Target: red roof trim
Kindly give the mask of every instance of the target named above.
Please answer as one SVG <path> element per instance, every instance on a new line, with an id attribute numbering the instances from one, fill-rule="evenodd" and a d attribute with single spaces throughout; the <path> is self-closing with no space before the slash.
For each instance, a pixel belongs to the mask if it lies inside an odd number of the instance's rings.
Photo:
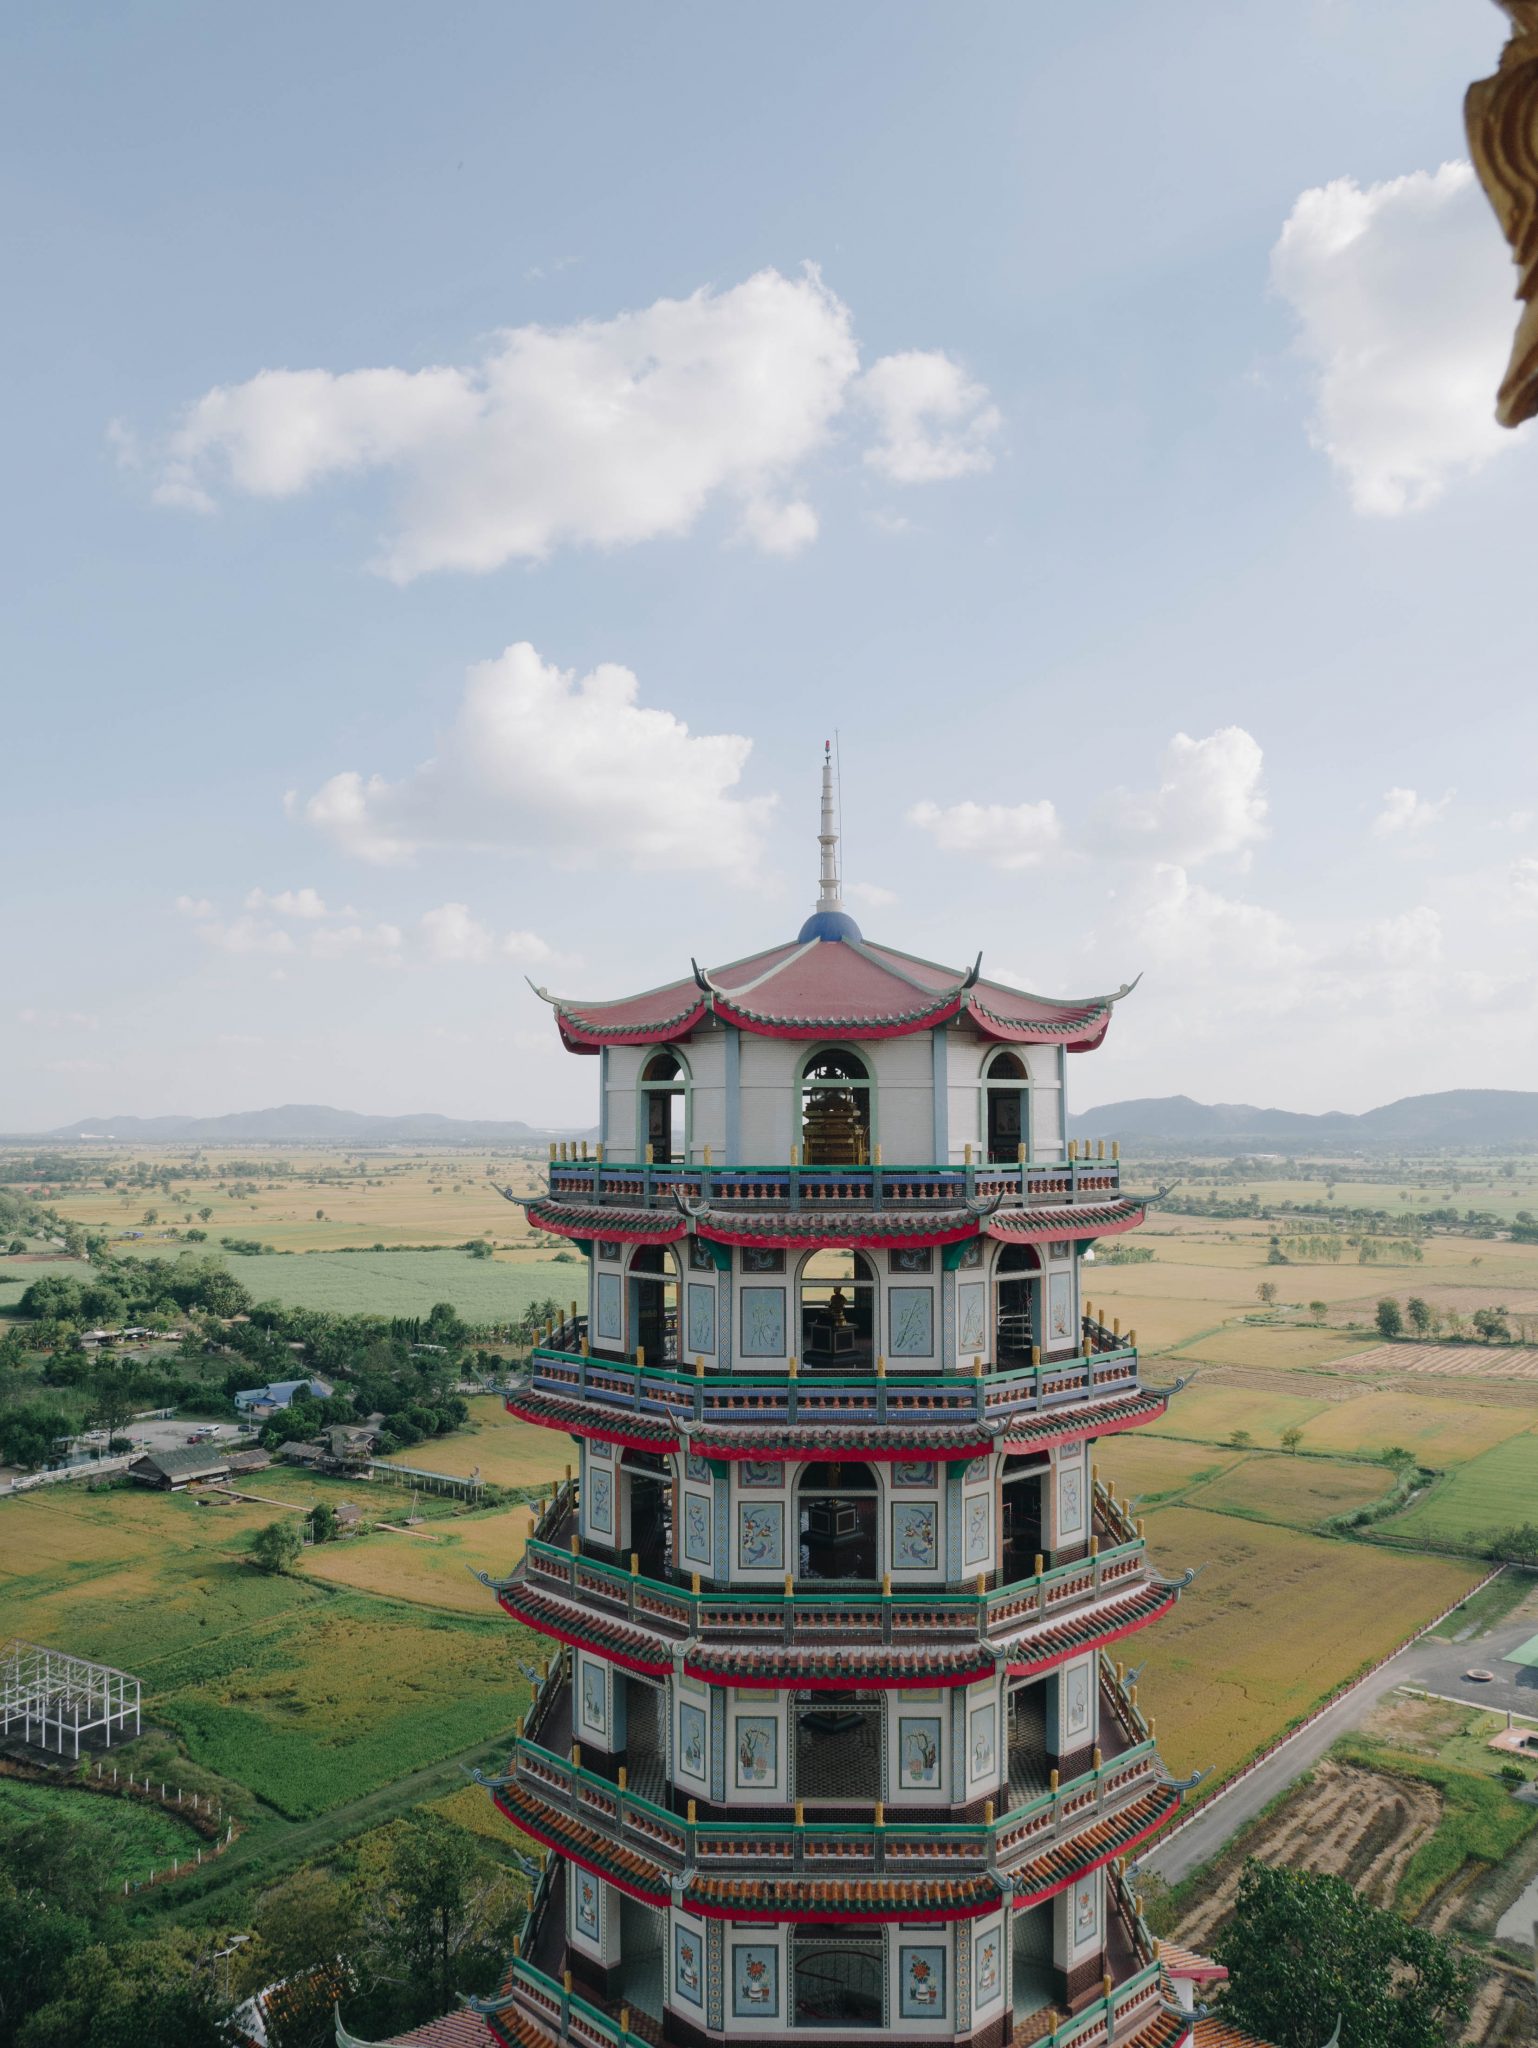
<path id="1" fill-rule="evenodd" d="M 1092 1649 L 1101 1649 L 1157 1621 L 1174 1607 L 1177 1596 L 1172 1593 L 1161 1605 L 1144 1616 L 1135 1618 L 1119 1628 L 1095 1635 L 1090 1641 L 1078 1644 L 1046 1658 L 1031 1662 L 1010 1661 L 1007 1668 L 1010 1677 L 1032 1676 L 1041 1674 Z"/>
<path id="2" fill-rule="evenodd" d="M 1092 1873 L 1119 1857 L 1127 1855 L 1130 1851 L 1166 1825 L 1178 1810 L 1180 1801 L 1177 1797 L 1166 1811 L 1128 1840 L 1110 1849 L 1090 1863 L 1074 1870 L 1067 1876 L 1043 1890 L 1027 1895 L 1015 1894 L 1014 1911 L 1025 1911 L 1055 1896 L 1083 1877 Z"/>
<path id="3" fill-rule="evenodd" d="M 783 1675 L 765 1676 L 709 1669 L 687 1661 L 683 1667 L 686 1676 L 702 1684 L 771 1691 L 832 1690 L 848 1691 L 852 1682 L 848 1674 L 828 1676 Z M 977 1683 L 980 1679 L 994 1675 L 995 1667 L 991 1658 L 968 1673 L 906 1673 L 894 1676 L 861 1674 L 854 1682 L 862 1689 L 953 1688 Z M 1067 1655 L 1083 1655 L 1083 1649 L 1075 1649 Z"/>
<path id="4" fill-rule="evenodd" d="M 900 1904 L 861 1913 L 821 1908 L 795 1911 L 735 1903 L 729 1907 L 703 1903 L 686 1891 L 684 1897 L 686 1910 L 699 1917 L 727 1920 L 742 1919 L 776 1925 L 810 1923 L 851 1925 L 875 1923 L 934 1924 L 978 1918 L 998 1910 L 1003 1901 L 997 1896 L 965 1907 L 929 1908 Z"/>
<path id="5" fill-rule="evenodd" d="M 567 1860 L 576 1864 L 640 1902 L 663 1908 L 670 1904 L 670 1895 L 667 1890 L 654 1894 L 618 1876 L 614 1872 L 586 1859 L 553 1836 L 532 1825 L 526 1817 L 512 1812 L 497 1794 L 493 1793 L 493 1802 L 509 1823 Z"/>
<path id="6" fill-rule="evenodd" d="M 600 1233 L 607 1239 L 642 1245 L 662 1245 L 678 1241 L 688 1234 L 687 1220 L 661 1217 L 654 1226 L 625 1225 L 616 1219 L 612 1225 L 606 1221 Z M 529 1221 L 535 1227 L 551 1233 L 575 1238 L 594 1236 L 594 1230 L 590 1222 L 570 1221 L 553 1214 L 549 1202 L 542 1200 L 524 1204 Z"/>
<path id="7" fill-rule="evenodd" d="M 1046 1434 L 1032 1434 L 1020 1447 L 1020 1451 L 1030 1451 L 1120 1432 L 1144 1426 L 1167 1412 L 1168 1399 L 1161 1399 L 1157 1408 L 1111 1420 L 1092 1420 L 1076 1425 L 1068 1422 L 1063 1429 Z M 996 1445 L 1008 1452 L 1010 1448 L 1010 1430 L 1007 1423 Z"/>
<path id="8" fill-rule="evenodd" d="M 982 1437 L 966 1447 L 934 1446 L 911 1439 L 893 1446 L 861 1447 L 857 1453 L 820 1444 L 814 1448 L 832 1455 L 867 1462 L 913 1461 L 916 1456 L 935 1462 L 964 1462 L 988 1453 L 995 1447 L 993 1439 Z M 763 1448 L 705 1440 L 696 1437 L 691 1442 L 691 1448 L 697 1456 L 719 1461 L 762 1460 L 768 1455 Z M 806 1455 L 805 1450 L 787 1449 L 786 1458 Z M 761 1427 L 795 1429 L 795 1424 L 766 1424 Z"/>
<path id="9" fill-rule="evenodd" d="M 834 1016 L 798 1021 L 776 1021 L 735 1006 L 718 993 L 712 1005 L 717 1018 L 760 1036 L 796 1040 L 818 1040 L 833 1035 L 845 1040 L 881 1040 L 932 1029 L 958 1015 L 963 1000 L 958 996 L 920 1014 L 904 1016 L 887 1021 L 853 1020 Z"/>
<path id="10" fill-rule="evenodd" d="M 631 1046 L 671 1042 L 689 1037 L 707 1014 L 708 1002 L 703 997 L 681 1015 L 654 1023 L 644 1023 L 604 1028 L 587 1023 L 573 1010 L 559 1007 L 557 1014 L 561 1035 L 570 1050 L 581 1052 L 591 1052 L 610 1045 Z"/>
<path id="11" fill-rule="evenodd" d="M 508 1413 L 537 1426 L 559 1428 L 561 1433 L 610 1443 L 642 1451 L 675 1452 L 680 1448 L 680 1441 L 675 1432 L 669 1439 L 659 1436 L 643 1437 L 576 1422 L 556 1424 L 547 1416 L 533 1410 L 520 1407 L 512 1397 L 504 1402 Z M 735 1450 L 720 1455 L 749 1457 L 762 1455 L 751 1450 Z"/>
<path id="12" fill-rule="evenodd" d="M 841 1231 L 834 1216 L 817 1214 L 811 1227 L 792 1234 L 769 1233 L 759 1229 L 745 1231 L 728 1228 L 720 1215 L 713 1214 L 696 1225 L 699 1237 L 722 1245 L 793 1249 L 924 1247 L 941 1246 L 977 1237 L 976 1219 L 967 1215 L 956 1226 L 942 1230 L 910 1231 Z M 1062 1230 L 1048 1234 L 1062 1237 Z"/>
<path id="13" fill-rule="evenodd" d="M 671 1661 L 649 1662 L 608 1646 L 595 1646 L 591 1639 L 561 1628 L 543 1617 L 519 1612 L 504 1595 L 498 1595 L 498 1603 L 509 1617 L 523 1625 L 569 1646 L 585 1650 L 606 1660 L 647 1676 L 669 1676 L 673 1668 Z"/>

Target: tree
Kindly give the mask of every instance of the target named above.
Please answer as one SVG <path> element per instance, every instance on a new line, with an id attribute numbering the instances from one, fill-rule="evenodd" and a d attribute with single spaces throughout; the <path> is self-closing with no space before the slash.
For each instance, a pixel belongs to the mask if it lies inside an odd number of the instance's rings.
<path id="1" fill-rule="evenodd" d="M 1506 1319 L 1505 1308 L 1486 1307 L 1474 1311 L 1472 1320 L 1475 1331 L 1485 1342 L 1509 1342 L 1511 1334 Z"/>
<path id="2" fill-rule="evenodd" d="M 420 2010 L 440 2014 L 453 2003 L 456 1992 L 489 1989 L 505 1966 L 503 1952 L 508 1938 L 521 1921 L 520 1895 L 507 1873 L 466 1831 L 438 1815 L 419 1813 L 374 1837 L 360 1854 L 359 1882 L 371 1914 L 372 1945 L 393 1967 L 380 1974 L 394 1974 L 405 1963 Z"/>
<path id="3" fill-rule="evenodd" d="M 87 2041 L 95 2048 L 202 2048 L 226 2048 L 230 2040 L 227 2005 L 210 1966 L 210 1955 L 191 1931 L 178 1930 L 154 1940 L 83 1947 L 66 1964 L 55 1996 L 31 2015 L 17 2036 L 18 2048 L 75 2048 Z"/>
<path id="4" fill-rule="evenodd" d="M 1309 1311 L 1312 1320 L 1317 1323 L 1323 1323 L 1326 1319 L 1328 1312 L 1328 1304 L 1320 1299 L 1309 1302 Z"/>
<path id="5" fill-rule="evenodd" d="M 206 1225 L 212 1217 L 213 1209 L 209 1206 L 204 1206 L 199 1208 L 197 1213 L 201 1221 Z"/>
<path id="6" fill-rule="evenodd" d="M 1420 1297 L 1410 1297 L 1405 1304 L 1405 1312 L 1411 1327 L 1417 1335 L 1424 1337 L 1430 1333 L 1434 1327 L 1434 1312 L 1426 1300 Z"/>
<path id="7" fill-rule="evenodd" d="M 258 1568 L 269 1573 L 286 1572 L 298 1558 L 303 1547 L 299 1528 L 293 1519 L 283 1519 L 272 1522 L 256 1532 L 252 1539 L 250 1554 Z"/>
<path id="8" fill-rule="evenodd" d="M 1300 1426 L 1290 1425 L 1281 1431 L 1280 1440 L 1282 1445 L 1289 1453 L 1296 1454 L 1301 1444 L 1303 1432 Z"/>
<path id="9" fill-rule="evenodd" d="M 329 1503 L 322 1502 L 316 1504 L 309 1512 L 308 1518 L 314 1542 L 319 1543 L 335 1540 L 338 1533 L 338 1524 L 335 1512 Z"/>
<path id="10" fill-rule="evenodd" d="M 111 1436 L 119 1434 L 133 1418 L 134 1403 L 122 1375 L 109 1369 L 98 1374 L 91 1383 L 88 1419 L 92 1427 L 103 1429 Z"/>
<path id="11" fill-rule="evenodd" d="M 1258 1284 L 1256 1290 L 1257 1297 L 1264 1305 L 1269 1306 L 1276 1302 L 1278 1289 L 1275 1282 L 1265 1281 Z"/>
<path id="12" fill-rule="evenodd" d="M 1216 1946 L 1217 1959 L 1229 1970 L 1229 1986 L 1218 2010 L 1226 2021 L 1281 2048 L 1318 2048 L 1340 2024 L 1340 2039 L 1352 2048 L 1440 2048 L 1451 2028 L 1467 2014 L 1473 1972 L 1449 1943 L 1373 1906 L 1341 1877 L 1271 1868 L 1252 1860 L 1244 1867 L 1232 1921 Z"/>
<path id="13" fill-rule="evenodd" d="M 1246 1449 L 1253 1445 L 1253 1436 L 1247 1429 L 1239 1428 L 1232 1432 L 1229 1439 L 1230 1445 L 1235 1448 Z"/>
<path id="14" fill-rule="evenodd" d="M 352 1977 L 352 1962 L 360 1942 L 360 1915 L 355 1892 L 323 1871 L 312 1867 L 301 1870 L 262 1896 L 254 1912 L 254 1939 L 242 1954 L 241 1985 L 251 1995 L 274 1983 L 284 1984 L 284 1995 L 264 2012 L 269 2048 L 333 2048 L 335 2003 L 339 1988 Z"/>
<path id="15" fill-rule="evenodd" d="M 1381 1337 L 1387 1340 L 1401 1337 L 1404 1329 L 1403 1319 L 1397 1300 L 1387 1296 L 1378 1302 L 1376 1312 L 1376 1326 Z"/>

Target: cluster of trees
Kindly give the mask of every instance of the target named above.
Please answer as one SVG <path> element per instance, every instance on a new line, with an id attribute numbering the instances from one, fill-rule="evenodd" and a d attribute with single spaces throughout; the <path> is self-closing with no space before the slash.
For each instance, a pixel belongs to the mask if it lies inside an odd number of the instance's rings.
<path id="1" fill-rule="evenodd" d="M 1508 1310 L 1503 1306 L 1481 1307 L 1466 1317 L 1460 1311 L 1445 1309 L 1420 1297 L 1409 1297 L 1403 1306 L 1392 1296 L 1378 1301 L 1375 1320 L 1379 1335 L 1390 1340 L 1410 1334 L 1422 1339 L 1441 1337 L 1463 1342 L 1471 1335 L 1486 1343 L 1510 1343 L 1515 1339 Z M 1519 1315 L 1516 1341 L 1527 1341 L 1533 1319 Z"/>
<path id="2" fill-rule="evenodd" d="M 260 1898 L 250 1928 L 213 1932 L 177 1930 L 146 1939 L 129 1934 L 121 1903 L 80 1826 L 64 1816 L 0 1830 L 0 2048 L 145 2048 L 225 2048 L 237 2038 L 233 2016 L 247 1997 L 280 1983 L 285 1989 L 264 2016 L 269 2048 L 331 2048 L 338 1997 L 350 2024 L 372 2034 L 390 2033 L 451 2010 L 459 1994 L 493 1990 L 523 1916 L 521 1885 L 473 1836 L 439 1816 L 419 1814 L 369 1835 L 350 1850 L 344 1870 L 304 1869 Z"/>
<path id="3" fill-rule="evenodd" d="M 1244 1868 L 1231 1921 L 1216 1944 L 1216 1957 L 1230 1972 L 1218 2009 L 1220 2019 L 1279 2048 L 1316 2048 L 1335 2036 L 1350 2048 L 1442 2048 L 1469 2010 L 1474 1972 L 1453 1944 L 1374 1906 L 1342 1877 L 1268 1867 L 1252 1859 Z"/>
<path id="4" fill-rule="evenodd" d="M 97 1324 L 118 1328 L 126 1322 L 167 1323 L 194 1311 L 222 1318 L 235 1316 L 249 1309 L 252 1297 L 217 1258 L 184 1257 L 175 1261 L 126 1259 L 110 1263 L 97 1277 L 83 1281 L 66 1272 L 47 1272 L 30 1284 L 20 1299 L 19 1314 L 47 1327 L 32 1333 L 38 1348 L 50 1348 L 77 1329 Z"/>

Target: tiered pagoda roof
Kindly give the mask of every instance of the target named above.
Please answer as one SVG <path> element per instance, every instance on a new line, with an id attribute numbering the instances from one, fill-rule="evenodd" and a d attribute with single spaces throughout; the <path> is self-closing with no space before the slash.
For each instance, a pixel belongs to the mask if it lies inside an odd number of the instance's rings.
<path id="1" fill-rule="evenodd" d="M 1092 1050 L 1103 1041 L 1114 1005 L 1130 988 L 1085 998 L 1053 998 L 1019 990 L 980 975 L 980 960 L 970 969 L 950 967 L 865 940 L 845 914 L 832 932 L 814 918 L 797 938 L 711 970 L 694 966 L 690 975 L 636 996 L 607 1000 L 578 1000 L 536 990 L 554 1008 L 564 1042 L 574 1052 L 593 1053 L 605 1046 L 661 1045 L 686 1039 L 709 1017 L 759 1035 L 800 1039 L 876 1039 L 906 1035 L 963 1018 L 981 1035 L 1004 1043 L 1061 1044 L 1076 1052 Z"/>

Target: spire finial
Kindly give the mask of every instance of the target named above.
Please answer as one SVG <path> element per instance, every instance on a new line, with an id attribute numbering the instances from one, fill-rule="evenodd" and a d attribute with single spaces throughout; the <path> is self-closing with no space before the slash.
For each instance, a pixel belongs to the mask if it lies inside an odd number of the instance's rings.
<path id="1" fill-rule="evenodd" d="M 821 852 L 819 897 L 817 907 L 819 911 L 842 911 L 841 881 L 838 869 L 838 833 L 836 823 L 832 742 L 826 740 L 822 768 L 820 847 Z"/>

